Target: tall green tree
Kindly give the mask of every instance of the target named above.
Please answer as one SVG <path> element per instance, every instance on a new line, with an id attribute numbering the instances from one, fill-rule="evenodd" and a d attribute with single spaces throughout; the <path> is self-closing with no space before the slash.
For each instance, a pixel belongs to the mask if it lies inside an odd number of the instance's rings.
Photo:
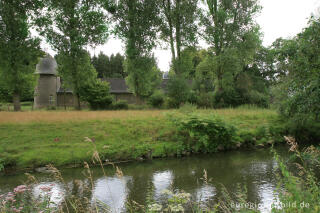
<path id="1" fill-rule="evenodd" d="M 159 15 L 161 20 L 160 25 L 161 37 L 163 41 L 167 42 L 170 46 L 172 57 L 172 62 L 173 68 L 176 74 L 181 74 L 183 71 L 183 67 L 181 67 L 181 54 L 183 47 L 190 46 L 194 46 L 197 42 L 197 24 L 198 4 L 198 0 L 191 0 L 187 1 L 183 0 L 159 0 L 160 7 L 160 11 Z"/>
<path id="2" fill-rule="evenodd" d="M 278 39 L 273 45 L 273 49 L 275 53 L 274 57 L 275 71 L 278 77 L 275 85 L 273 88 L 273 93 L 276 103 L 279 107 L 281 114 L 288 120 L 290 133 L 300 142 L 306 143 L 311 142 L 319 142 L 320 132 L 319 134 L 320 122 L 320 43 L 320 18 L 311 17 L 309 21 L 309 25 L 300 33 L 292 39 Z"/>
<path id="3" fill-rule="evenodd" d="M 156 15 L 159 11 L 158 5 L 156 0 L 143 1 L 137 0 L 119 0 L 114 13 L 113 16 L 117 23 L 115 31 L 118 36 L 125 42 L 126 48 L 126 59 L 124 69 L 128 76 L 126 79 L 130 89 L 134 92 L 135 95 L 142 97 L 146 97 L 152 93 L 152 88 L 151 86 L 154 74 L 152 73 L 158 68 L 155 68 L 155 61 L 151 53 L 152 48 L 155 46 L 157 31 L 156 25 L 158 20 Z"/>
<path id="4" fill-rule="evenodd" d="M 124 63 L 125 57 L 123 56 L 119 53 L 115 54 L 117 55 L 112 54 L 110 57 L 110 68 L 112 75 L 109 77 L 118 78 L 123 78 L 127 77 L 127 73 L 124 70 Z"/>
<path id="5" fill-rule="evenodd" d="M 110 62 L 109 57 L 103 53 L 101 51 L 98 56 L 94 56 L 91 61 L 93 66 L 94 66 L 97 72 L 98 76 L 98 78 L 105 78 L 110 76 L 111 75 Z"/>
<path id="6" fill-rule="evenodd" d="M 218 91 L 223 91 L 224 87 L 225 77 L 232 79 L 230 75 L 236 75 L 243 70 L 244 67 L 253 62 L 254 54 L 261 43 L 260 38 L 259 28 L 254 20 L 254 16 L 261 10 L 257 0 L 238 0 L 234 1 L 228 0 L 203 0 L 203 2 L 206 6 L 206 10 L 201 16 L 201 24 L 204 26 L 203 37 L 211 47 L 212 52 L 215 57 L 215 67 L 214 71 L 217 81 L 217 87 Z"/>
<path id="7" fill-rule="evenodd" d="M 311 18 L 309 22 L 309 26 L 306 28 L 294 38 L 290 40 L 278 40 L 274 43 L 277 52 L 275 62 L 278 70 L 277 73 L 282 73 L 282 76 L 277 83 L 284 85 L 284 91 L 286 94 L 286 100 L 283 106 L 283 113 L 289 117 L 300 114 L 309 115 L 314 119 L 320 120 L 320 67 L 320 58 L 319 54 L 320 48 L 320 18 Z M 279 45 L 280 41 L 281 41 L 281 45 Z"/>
<path id="8" fill-rule="evenodd" d="M 115 55 L 113 54 L 109 57 L 103 53 L 101 51 L 98 56 L 93 56 L 91 60 L 93 65 L 98 73 L 98 77 L 101 78 L 124 78 L 128 75 L 124 72 L 124 56 L 118 53 Z"/>
<path id="9" fill-rule="evenodd" d="M 31 37 L 30 30 L 33 25 L 33 19 L 38 13 L 38 8 L 42 6 L 41 1 L 23 0 L 0 0 L 0 72 L 1 84 L 7 89 L 8 93 L 11 93 L 13 98 L 14 110 L 19 112 L 21 109 L 20 102 L 20 98 L 23 92 L 24 88 L 29 88 L 34 86 L 35 82 L 35 75 L 33 75 L 38 60 L 42 53 L 40 49 L 40 42 L 39 38 Z"/>
<path id="10" fill-rule="evenodd" d="M 105 42 L 108 35 L 107 14 L 101 5 L 101 0 L 47 0 L 48 4 L 43 12 L 45 16 L 38 20 L 39 31 L 45 36 L 48 42 L 60 55 L 60 60 L 64 63 L 64 69 L 61 69 L 61 75 L 66 79 L 70 79 L 69 83 L 77 100 L 75 107 L 80 110 L 80 89 L 82 85 L 86 84 L 87 79 L 92 79 L 90 75 L 92 75 L 91 69 L 87 70 L 81 68 L 84 62 L 86 66 L 87 57 L 85 51 L 84 51 L 86 47 L 101 44 Z"/>
<path id="11" fill-rule="evenodd" d="M 202 49 L 198 49 L 194 47 L 186 47 L 181 51 L 180 60 L 180 67 L 184 74 L 186 78 L 192 79 L 195 78 L 196 72 L 196 68 L 202 61 L 207 53 L 206 54 L 206 50 Z"/>

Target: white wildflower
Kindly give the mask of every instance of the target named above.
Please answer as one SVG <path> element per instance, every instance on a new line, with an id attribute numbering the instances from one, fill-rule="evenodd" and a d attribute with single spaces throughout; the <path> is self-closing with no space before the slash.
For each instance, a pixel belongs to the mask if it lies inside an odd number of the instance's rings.
<path id="1" fill-rule="evenodd" d="M 156 204 L 152 204 L 148 206 L 149 211 L 153 211 L 158 212 L 156 211 L 161 211 L 162 207 L 162 205 L 155 203 Z"/>

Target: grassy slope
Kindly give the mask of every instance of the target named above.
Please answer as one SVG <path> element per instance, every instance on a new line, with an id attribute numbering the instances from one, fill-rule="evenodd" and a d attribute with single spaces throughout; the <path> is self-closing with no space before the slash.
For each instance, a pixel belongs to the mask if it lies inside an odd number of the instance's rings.
<path id="1" fill-rule="evenodd" d="M 162 157 L 176 154 L 179 147 L 179 139 L 175 132 L 175 128 L 171 122 L 167 119 L 166 115 L 168 111 L 108 111 L 86 112 L 50 112 L 46 111 L 34 112 L 21 112 L 17 113 L 9 112 L 0 112 L 0 159 L 4 159 L 6 166 L 10 165 L 19 168 L 42 166 L 51 163 L 58 166 L 91 160 L 94 145 L 96 146 L 103 159 L 113 160 L 128 159 L 133 159 L 142 156 L 146 156 L 149 150 L 153 150 L 152 156 L 157 157 Z M 217 113 L 227 122 L 231 123 L 238 127 L 239 132 L 251 132 L 254 134 L 260 126 L 272 126 L 277 119 L 277 115 L 274 111 L 264 110 L 226 109 L 222 110 L 199 110 L 199 113 L 207 114 L 210 113 Z M 94 144 L 85 140 L 85 137 L 93 138 Z"/>

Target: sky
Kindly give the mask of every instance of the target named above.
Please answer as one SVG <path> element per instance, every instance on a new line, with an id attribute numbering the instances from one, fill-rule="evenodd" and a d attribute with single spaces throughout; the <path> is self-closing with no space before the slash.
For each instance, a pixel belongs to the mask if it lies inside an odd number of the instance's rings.
<path id="1" fill-rule="evenodd" d="M 292 37 L 301 32 L 303 28 L 307 26 L 308 20 L 312 13 L 320 14 L 320 0 L 260 0 L 260 4 L 263 8 L 260 14 L 256 18 L 257 23 L 259 24 L 263 33 L 263 45 L 268 46 L 279 37 L 286 38 Z M 124 54 L 124 45 L 120 40 L 111 37 L 105 44 L 91 49 L 90 52 L 97 55 L 101 51 L 108 55 L 119 53 Z M 171 54 L 169 49 L 158 48 L 153 51 L 158 63 L 158 65 L 161 71 L 168 71 L 170 66 Z M 48 46 L 46 49 L 48 52 Z"/>

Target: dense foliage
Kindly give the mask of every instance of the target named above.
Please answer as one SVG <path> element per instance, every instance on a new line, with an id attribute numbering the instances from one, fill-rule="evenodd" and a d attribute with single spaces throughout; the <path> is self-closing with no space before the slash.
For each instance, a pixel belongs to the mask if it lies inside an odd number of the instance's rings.
<path id="1" fill-rule="evenodd" d="M 96 110 L 100 110 L 109 109 L 113 101 L 113 97 L 110 95 L 109 90 L 109 85 L 107 82 L 98 80 L 93 83 L 85 85 L 81 88 L 80 93 L 83 101 L 85 101 L 89 104 L 91 109 Z"/>
<path id="2" fill-rule="evenodd" d="M 168 103 L 169 101 L 168 106 L 171 108 L 179 108 L 181 104 L 188 102 L 190 95 L 191 86 L 187 80 L 181 77 L 173 76 L 175 77 L 170 78 L 167 85 L 168 93 L 167 93 L 169 98 Z"/>
<path id="3" fill-rule="evenodd" d="M 85 59 L 84 52 L 86 47 L 104 43 L 108 35 L 107 20 L 107 16 L 101 5 L 101 0 L 93 0 L 89 1 L 85 0 L 66 0 L 62 1 L 58 0 L 48 0 L 45 8 L 43 8 L 42 15 L 37 21 L 38 30 L 46 39 L 53 49 L 58 52 L 62 67 L 59 72 L 68 83 L 72 89 L 78 101 L 74 104 L 76 108 L 80 109 L 80 90 L 81 86 L 87 84 L 86 79 L 90 79 L 95 77 L 92 72 L 85 69 L 83 63 L 87 63 L 81 59 Z"/>
<path id="4" fill-rule="evenodd" d="M 156 36 L 157 32 L 156 27 L 157 20 L 155 14 L 158 14 L 159 9 L 155 0 L 144 1 L 132 0 L 121 0 L 117 2 L 113 16 L 116 23 L 115 31 L 118 37 L 119 37 L 125 42 L 126 54 L 126 58 L 124 67 L 124 71 L 128 74 L 126 81 L 134 94 L 141 97 L 145 97 L 151 95 L 154 87 L 152 84 L 153 80 L 160 74 L 155 62 L 156 62 L 151 53 L 152 49 L 155 45 Z"/>
<path id="5" fill-rule="evenodd" d="M 1 93 L 8 92 L 7 97 L 0 97 L 2 99 L 7 99 L 12 97 L 12 100 L 14 104 L 14 110 L 17 111 L 21 110 L 20 101 L 21 97 L 25 91 L 26 88 L 33 88 L 35 85 L 35 75 L 33 75 L 37 63 L 39 58 L 43 54 L 40 48 L 40 38 L 31 37 L 30 30 L 32 26 L 32 22 L 37 14 L 39 8 L 43 7 L 42 1 L 34 1 L 24 0 L 20 1 L 12 0 L 1 0 L 0 3 L 0 75 Z"/>
<path id="6" fill-rule="evenodd" d="M 293 135 L 301 142 L 319 142 L 320 134 L 318 130 L 320 126 L 320 58 L 319 54 L 320 50 L 320 18 L 311 18 L 309 22 L 309 26 L 294 38 L 290 40 L 279 39 L 273 44 L 275 71 L 274 71 L 277 75 L 277 83 L 273 89 L 273 94 L 281 114 L 289 120 L 289 127 Z"/>
<path id="7" fill-rule="evenodd" d="M 163 91 L 159 90 L 157 90 L 149 97 L 148 102 L 150 105 L 156 108 L 161 108 L 163 105 L 165 100 L 165 96 Z"/>
<path id="8" fill-rule="evenodd" d="M 103 53 L 101 51 L 98 56 L 96 56 L 92 57 L 91 61 L 97 72 L 99 78 L 124 78 L 128 75 L 124 72 L 124 56 L 123 56 L 118 53 L 115 55 L 113 54 L 109 57 Z"/>
<path id="9" fill-rule="evenodd" d="M 181 60 L 183 47 L 190 46 L 194 46 L 197 42 L 197 31 L 198 25 L 196 24 L 198 17 L 198 0 L 191 0 L 187 1 L 179 0 L 162 0 L 158 2 L 160 10 L 159 17 L 159 27 L 161 34 L 160 38 L 170 46 L 172 57 L 172 66 L 175 74 L 180 74 L 186 71 L 182 66 L 182 62 Z"/>
<path id="10" fill-rule="evenodd" d="M 230 148 L 234 145 L 236 132 L 234 127 L 232 125 L 228 125 L 216 116 L 211 116 L 207 117 L 201 116 L 195 114 L 193 115 L 189 115 L 177 120 L 176 123 L 178 127 L 179 131 L 186 135 L 187 137 L 185 141 L 187 149 L 196 152 L 210 152 L 208 153 L 216 152 L 219 148 L 223 149 Z"/>
<path id="11" fill-rule="evenodd" d="M 319 212 L 320 206 L 320 192 L 319 177 L 316 172 L 318 171 L 319 166 L 320 152 L 319 148 L 312 146 L 308 147 L 301 151 L 299 147 L 294 138 L 286 137 L 286 139 L 290 146 L 290 150 L 292 154 L 291 159 L 295 159 L 295 162 L 292 167 L 285 163 L 278 154 L 274 152 L 275 157 L 278 162 L 281 175 L 278 177 L 279 187 L 279 199 L 281 203 L 286 204 L 290 203 L 290 205 L 286 205 L 285 208 L 279 208 L 282 207 L 276 204 L 275 205 L 271 212 L 278 213 L 289 213 L 294 212 L 305 213 L 314 213 Z"/>

